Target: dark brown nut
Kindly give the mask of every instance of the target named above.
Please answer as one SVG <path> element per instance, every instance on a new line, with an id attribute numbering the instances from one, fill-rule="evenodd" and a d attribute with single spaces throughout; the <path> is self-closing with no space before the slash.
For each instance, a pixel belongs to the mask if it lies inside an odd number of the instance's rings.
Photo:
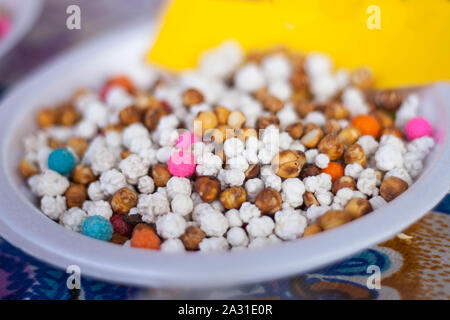
<path id="1" fill-rule="evenodd" d="M 384 90 L 386 91 L 381 91 L 376 94 L 375 97 L 375 104 L 379 107 L 389 111 L 393 111 L 397 110 L 400 106 L 403 100 L 403 95 L 401 92 L 394 90 Z"/>
<path id="2" fill-rule="evenodd" d="M 275 125 L 278 129 L 280 126 L 280 122 L 279 118 L 275 115 L 274 115 L 270 114 L 272 115 L 263 116 L 259 117 L 257 121 L 257 126 L 258 130 L 260 130 L 264 129 L 270 125 Z"/>
<path id="3" fill-rule="evenodd" d="M 306 100 L 299 100 L 294 103 L 294 108 L 298 115 L 302 118 L 306 117 L 309 113 L 314 111 L 314 106 L 310 101 Z"/>
<path id="4" fill-rule="evenodd" d="M 382 110 L 374 110 L 371 114 L 378 120 L 382 128 L 393 127 L 395 126 L 393 117 L 387 112 Z"/>
<path id="5" fill-rule="evenodd" d="M 300 151 L 296 150 L 284 150 L 280 152 L 274 157 L 271 164 L 273 170 L 276 174 L 282 178 L 293 178 L 298 176 L 303 166 L 306 161 L 306 157 L 304 153 Z"/>
<path id="6" fill-rule="evenodd" d="M 325 110 L 325 116 L 329 119 L 334 119 L 338 120 L 347 119 L 350 117 L 350 113 L 348 109 L 344 107 L 341 103 L 337 102 L 334 101 L 326 105 Z"/>
<path id="7" fill-rule="evenodd" d="M 116 213 L 121 214 L 125 214 L 129 212 L 131 208 L 132 208 L 136 206 L 138 201 L 138 194 L 134 191 L 128 188 L 124 187 L 124 188 L 119 189 L 114 195 L 111 201 L 111 206 L 115 214 Z"/>
<path id="8" fill-rule="evenodd" d="M 344 144 L 340 142 L 339 141 L 336 134 L 329 134 L 324 137 L 323 137 L 318 145 L 318 150 L 319 152 L 327 155 L 331 161 L 337 160 L 338 159 L 343 155 L 344 151 Z"/>
<path id="9" fill-rule="evenodd" d="M 210 111 L 203 111 L 198 113 L 194 120 L 193 126 L 194 130 L 194 133 L 199 136 L 202 136 L 205 131 L 208 130 L 215 128 L 218 124 L 218 120 L 216 115 L 214 112 Z"/>
<path id="10" fill-rule="evenodd" d="M 213 177 L 207 176 L 201 176 L 197 178 L 195 182 L 194 187 L 196 191 L 200 196 L 202 200 L 206 202 L 210 202 L 214 201 L 218 197 L 221 190 L 221 184 L 219 180 Z"/>
<path id="11" fill-rule="evenodd" d="M 113 233 L 113 234 L 110 240 L 108 241 L 115 244 L 122 245 L 128 240 L 129 240 L 128 238 L 124 236 L 117 233 Z"/>
<path id="12" fill-rule="evenodd" d="M 284 108 L 284 103 L 279 99 L 271 95 L 268 95 L 263 101 L 262 103 L 264 108 L 269 111 L 275 113 L 279 111 Z"/>
<path id="13" fill-rule="evenodd" d="M 229 115 L 227 121 L 228 126 L 229 126 L 234 129 L 237 129 L 242 128 L 246 121 L 246 117 L 245 117 L 244 113 L 238 110 L 233 110 Z"/>
<path id="14" fill-rule="evenodd" d="M 184 245 L 187 250 L 197 250 L 199 249 L 199 245 L 200 243 L 206 236 L 205 232 L 198 227 L 196 226 L 190 226 L 186 228 L 185 232 L 180 238 L 182 241 Z"/>
<path id="15" fill-rule="evenodd" d="M 324 133 L 327 134 L 336 134 L 341 130 L 341 126 L 339 122 L 338 121 L 334 119 L 331 119 L 327 121 L 324 126 Z"/>
<path id="16" fill-rule="evenodd" d="M 151 174 L 154 181 L 154 184 L 158 187 L 165 187 L 168 181 L 171 177 L 170 171 L 168 169 L 167 165 L 161 164 L 157 164 L 152 167 L 152 172 Z"/>
<path id="17" fill-rule="evenodd" d="M 119 117 L 120 123 L 124 125 L 125 126 L 127 126 L 134 123 L 141 122 L 142 117 L 142 113 L 141 112 L 137 107 L 133 106 L 129 106 L 124 108 L 119 112 Z"/>
<path id="18" fill-rule="evenodd" d="M 350 221 L 352 219 L 351 218 L 350 214 L 343 210 L 330 210 L 318 218 L 318 223 L 321 229 L 326 230 L 328 230 L 342 225 Z"/>
<path id="19" fill-rule="evenodd" d="M 382 181 L 380 188 L 380 194 L 387 202 L 391 201 L 408 189 L 408 183 L 403 180 L 397 177 L 391 176 Z"/>
<path id="20" fill-rule="evenodd" d="M 314 223 L 305 228 L 305 230 L 303 234 L 303 237 L 307 237 L 318 233 L 322 232 L 322 230 L 320 226 L 316 223 Z"/>
<path id="21" fill-rule="evenodd" d="M 401 131 L 397 128 L 393 127 L 387 127 L 381 130 L 380 137 L 384 135 L 393 135 L 401 139 L 403 139 L 403 135 Z"/>
<path id="22" fill-rule="evenodd" d="M 92 171 L 89 167 L 85 165 L 79 164 L 74 168 L 73 175 L 73 181 L 79 184 L 87 185 L 92 182 L 96 180 L 96 177 Z"/>
<path id="23" fill-rule="evenodd" d="M 183 103 L 186 107 L 190 107 L 201 103 L 204 101 L 204 97 L 202 93 L 194 88 L 190 88 L 183 92 L 182 97 Z"/>
<path id="24" fill-rule="evenodd" d="M 121 158 L 124 159 L 125 159 L 132 154 L 132 152 L 128 150 L 125 150 L 121 152 Z"/>
<path id="25" fill-rule="evenodd" d="M 87 193 L 85 185 L 79 184 L 71 184 L 67 190 L 66 191 L 64 195 L 66 199 L 66 203 L 68 208 L 77 207 L 82 207 L 83 203 L 87 200 Z"/>
<path id="26" fill-rule="evenodd" d="M 345 146 L 349 146 L 355 143 L 361 135 L 360 131 L 356 128 L 352 126 L 348 126 L 339 132 L 337 137 L 339 142 L 343 143 Z"/>
<path id="27" fill-rule="evenodd" d="M 235 186 L 233 186 L 223 191 L 220 196 L 220 201 L 225 208 L 229 210 L 230 209 L 239 209 L 243 202 L 245 202 L 247 198 L 247 195 L 245 189 L 241 187 Z"/>
<path id="28" fill-rule="evenodd" d="M 316 166 L 317 165 L 307 163 L 307 164 L 304 165 L 300 173 L 300 177 L 302 180 L 307 177 L 311 176 L 315 176 L 320 174 L 321 173 L 321 169 Z"/>
<path id="29" fill-rule="evenodd" d="M 294 90 L 298 91 L 307 90 L 309 86 L 309 80 L 307 75 L 303 72 L 295 72 L 291 75 L 290 80 L 291 86 L 292 86 Z"/>
<path id="30" fill-rule="evenodd" d="M 133 226 L 135 226 L 141 223 L 142 223 L 142 216 L 139 214 L 125 214 L 123 217 L 124 221 L 129 224 Z"/>
<path id="31" fill-rule="evenodd" d="M 350 188 L 348 189 L 356 190 L 356 183 L 355 179 L 349 176 L 342 176 L 338 178 L 333 182 L 332 190 L 333 194 L 337 195 L 338 190 L 345 188 Z"/>
<path id="32" fill-rule="evenodd" d="M 76 109 L 74 107 L 70 106 L 66 106 L 62 108 L 61 109 L 59 115 L 59 120 L 58 122 L 63 126 L 72 126 L 79 120 L 80 116 Z"/>
<path id="33" fill-rule="evenodd" d="M 291 124 L 286 127 L 286 130 L 290 136 L 294 139 L 299 139 L 303 134 L 303 124 L 300 122 L 296 122 Z"/>
<path id="34" fill-rule="evenodd" d="M 82 158 L 89 145 L 89 143 L 86 139 L 79 137 L 72 137 L 74 138 L 70 138 L 67 142 L 67 147 L 68 147 L 72 148 L 79 157 Z"/>
<path id="35" fill-rule="evenodd" d="M 144 124 L 147 128 L 147 129 L 151 131 L 155 130 L 162 116 L 166 115 L 166 112 L 161 108 L 154 108 L 147 110 L 144 117 Z"/>
<path id="36" fill-rule="evenodd" d="M 352 145 L 348 147 L 344 154 L 344 163 L 347 164 L 351 164 L 355 163 L 359 164 L 363 167 L 367 166 L 366 165 L 366 157 L 364 151 L 364 149 L 358 144 L 352 144 Z"/>
<path id="37" fill-rule="evenodd" d="M 54 109 L 53 109 L 47 108 L 49 109 L 44 109 L 39 111 L 37 115 L 37 122 L 40 128 L 47 128 L 56 124 L 58 120 L 58 112 Z"/>
<path id="38" fill-rule="evenodd" d="M 282 196 L 278 191 L 274 189 L 269 187 L 262 190 L 257 196 L 255 201 L 255 205 L 260 209 L 263 214 L 273 215 L 282 208 Z"/>
<path id="39" fill-rule="evenodd" d="M 245 177 L 246 179 L 250 179 L 254 178 L 258 176 L 260 172 L 260 168 L 259 164 L 251 164 L 247 170 L 245 172 Z"/>
<path id="40" fill-rule="evenodd" d="M 315 196 L 312 192 L 306 191 L 303 195 L 303 200 L 306 207 L 308 208 L 313 205 L 320 206 L 320 205 Z"/>
<path id="41" fill-rule="evenodd" d="M 315 129 L 306 133 L 300 140 L 303 145 L 308 148 L 315 148 L 323 136 L 323 131 L 320 129 Z"/>
<path id="42" fill-rule="evenodd" d="M 134 104 L 137 109 L 141 111 L 145 111 L 149 109 L 159 108 L 161 107 L 161 103 L 152 95 L 144 91 L 137 91 L 135 95 L 135 100 Z"/>
<path id="43" fill-rule="evenodd" d="M 374 77 L 371 69 L 367 67 L 361 67 L 354 70 L 350 73 L 350 83 L 351 85 L 360 89 L 364 91 L 373 88 L 374 84 Z"/>
<path id="44" fill-rule="evenodd" d="M 227 124 L 229 115 L 230 115 L 230 111 L 226 108 L 222 106 L 217 106 L 215 109 L 215 111 L 218 121 L 219 124 Z"/>
<path id="45" fill-rule="evenodd" d="M 22 175 L 26 178 L 30 177 L 35 174 L 39 173 L 39 171 L 36 165 L 29 161 L 23 158 L 20 163 L 19 168 Z"/>
<path id="46" fill-rule="evenodd" d="M 367 199 L 359 198 L 355 198 L 350 200 L 347 204 L 344 209 L 347 213 L 349 213 L 352 219 L 356 219 L 372 211 L 372 207 L 370 203 Z"/>

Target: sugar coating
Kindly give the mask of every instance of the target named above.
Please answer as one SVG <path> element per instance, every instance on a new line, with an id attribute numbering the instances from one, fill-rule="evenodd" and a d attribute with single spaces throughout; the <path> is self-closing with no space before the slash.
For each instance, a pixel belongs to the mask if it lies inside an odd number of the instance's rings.
<path id="1" fill-rule="evenodd" d="M 171 238 L 166 240 L 161 244 L 161 251 L 166 252 L 177 253 L 186 251 L 186 250 L 183 243 L 180 239 Z"/>
<path id="2" fill-rule="evenodd" d="M 205 238 L 200 242 L 199 247 L 200 251 L 209 252 L 216 252 L 228 250 L 229 246 L 228 242 L 227 241 L 224 237 L 213 237 L 209 238 Z"/>
<path id="3" fill-rule="evenodd" d="M 300 237 L 303 233 L 307 225 L 307 221 L 305 217 L 298 212 L 294 210 L 290 209 L 285 209 L 275 213 L 275 220 L 276 224 L 275 228 L 275 232 L 277 236 L 284 240 L 292 240 Z"/>
<path id="4" fill-rule="evenodd" d="M 266 237 L 270 235 L 274 229 L 275 225 L 274 220 L 266 216 L 263 216 L 261 217 L 252 218 L 249 222 L 246 227 L 246 229 L 248 233 L 251 237 Z"/>
<path id="5" fill-rule="evenodd" d="M 186 228 L 186 221 L 180 214 L 169 212 L 169 213 L 159 216 L 156 221 L 156 228 L 158 233 L 162 238 L 166 239 L 173 238 L 177 238 L 181 236 L 184 232 Z"/>
<path id="6" fill-rule="evenodd" d="M 82 232 L 81 231 L 82 224 L 87 217 L 88 216 L 86 212 L 80 208 L 76 207 L 73 207 L 66 211 L 61 214 L 59 218 L 59 223 L 66 228 L 72 231 L 78 232 Z"/>
<path id="7" fill-rule="evenodd" d="M 55 196 L 50 196 L 46 195 L 41 199 L 41 203 L 40 207 L 42 212 L 51 219 L 56 220 L 60 217 L 60 216 L 66 209 L 66 201 L 65 197 L 59 195 Z"/>
<path id="8" fill-rule="evenodd" d="M 229 244 L 234 247 L 244 247 L 248 245 L 249 241 L 249 239 L 244 229 L 239 227 L 232 227 L 227 233 L 226 238 Z"/>

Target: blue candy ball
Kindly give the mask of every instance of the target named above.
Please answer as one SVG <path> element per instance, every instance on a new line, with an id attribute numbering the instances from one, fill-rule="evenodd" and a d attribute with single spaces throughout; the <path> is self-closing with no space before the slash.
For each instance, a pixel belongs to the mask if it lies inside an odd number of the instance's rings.
<path id="1" fill-rule="evenodd" d="M 90 216 L 85 219 L 82 225 L 82 234 L 86 235 L 86 236 L 100 240 L 106 241 L 110 240 L 113 234 L 113 228 L 109 220 L 103 217 L 99 216 Z"/>
<path id="2" fill-rule="evenodd" d="M 69 150 L 65 148 L 60 148 L 53 150 L 50 154 L 48 158 L 48 168 L 63 175 L 69 174 L 73 169 L 75 165 L 75 158 L 73 154 Z"/>

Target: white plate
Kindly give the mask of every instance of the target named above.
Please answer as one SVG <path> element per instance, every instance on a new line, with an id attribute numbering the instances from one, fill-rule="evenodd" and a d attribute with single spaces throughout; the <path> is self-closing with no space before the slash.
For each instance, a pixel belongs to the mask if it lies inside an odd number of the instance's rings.
<path id="1" fill-rule="evenodd" d="M 32 26 L 38 17 L 42 7 L 42 0 L 0 0 L 0 5 L 8 11 L 11 20 L 11 28 L 8 34 L 4 38 L 0 39 L 0 58 L 10 50 L 26 33 Z"/>
<path id="2" fill-rule="evenodd" d="M 36 129 L 34 122 L 34 111 L 43 104 L 49 104 L 67 96 L 78 86 L 99 84 L 111 73 L 125 71 L 138 67 L 153 29 L 147 24 L 136 24 L 105 36 L 100 37 L 58 58 L 37 71 L 9 92 L 0 106 L 0 145 L 1 149 L 0 188 L 0 232 L 8 241 L 28 253 L 53 265 L 63 268 L 74 264 L 80 266 L 82 274 L 109 281 L 144 286 L 191 288 L 225 286 L 278 278 L 309 271 L 343 259 L 361 250 L 391 237 L 426 214 L 447 192 L 450 184 L 450 105 L 449 85 L 439 84 L 420 93 L 425 102 L 420 106 L 440 135 L 439 143 L 429 157 L 423 175 L 405 193 L 381 209 L 341 227 L 310 237 L 258 250 L 209 254 L 194 253 L 178 254 L 166 254 L 154 251 L 122 247 L 92 239 L 64 228 L 45 217 L 33 203 L 33 198 L 17 170 L 22 151 L 22 140 L 25 135 Z"/>

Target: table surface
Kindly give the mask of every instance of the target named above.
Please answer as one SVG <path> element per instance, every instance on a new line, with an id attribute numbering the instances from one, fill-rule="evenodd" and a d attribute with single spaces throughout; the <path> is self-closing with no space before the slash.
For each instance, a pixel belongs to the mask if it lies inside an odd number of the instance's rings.
<path id="1" fill-rule="evenodd" d="M 0 299 L 181 299 L 185 298 L 234 299 L 425 299 L 450 299 L 450 196 L 446 196 L 436 208 L 422 219 L 403 232 L 413 238 L 408 240 L 396 237 L 362 252 L 342 262 L 322 270 L 295 276 L 291 278 L 231 288 L 204 291 L 147 289 L 143 289 L 102 282 L 82 277 L 80 291 L 68 291 L 66 284 L 68 275 L 65 271 L 54 268 L 26 254 L 0 238 Z M 46 0 L 40 17 L 35 26 L 15 48 L 0 61 L 0 92 L 5 91 L 30 71 L 57 54 L 119 23 L 145 15 L 151 16 L 156 13 L 161 1 L 134 0 L 131 6 L 128 2 L 116 0 Z M 82 30 L 67 30 L 66 25 L 66 7 L 72 4 L 80 5 L 82 17 Z M 366 271 L 370 265 L 377 265 L 381 272 L 381 289 L 369 289 L 367 283 L 371 274 Z"/>

